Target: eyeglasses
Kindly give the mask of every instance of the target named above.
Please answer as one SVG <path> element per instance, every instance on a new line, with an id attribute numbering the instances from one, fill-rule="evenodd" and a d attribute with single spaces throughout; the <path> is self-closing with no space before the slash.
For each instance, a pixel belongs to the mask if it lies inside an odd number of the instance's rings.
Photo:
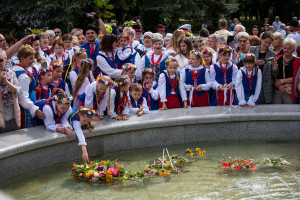
<path id="1" fill-rule="evenodd" d="M 246 40 L 238 40 L 238 42 L 245 43 L 248 41 Z"/>

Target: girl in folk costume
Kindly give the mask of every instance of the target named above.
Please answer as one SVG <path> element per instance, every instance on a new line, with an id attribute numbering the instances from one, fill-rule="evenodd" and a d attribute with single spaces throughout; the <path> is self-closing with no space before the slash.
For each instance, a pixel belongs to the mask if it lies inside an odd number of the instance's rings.
<path id="1" fill-rule="evenodd" d="M 142 59 L 144 56 L 145 55 L 149 52 L 153 50 L 152 48 L 152 44 L 153 34 L 152 32 L 145 32 L 143 36 L 143 42 L 136 47 L 136 50 L 140 55 Z"/>
<path id="2" fill-rule="evenodd" d="M 114 87 L 111 91 L 110 105 L 110 109 L 109 113 L 110 117 L 115 119 L 118 120 L 128 120 L 128 116 L 130 111 L 129 89 L 130 85 L 130 80 L 128 76 L 121 76 L 117 78 L 116 77 Z"/>
<path id="3" fill-rule="evenodd" d="M 93 61 L 92 59 L 88 59 L 86 60 L 82 60 L 81 64 L 81 68 L 77 78 L 75 84 L 73 91 L 73 100 L 74 98 L 73 107 L 74 109 L 78 109 L 80 106 L 81 105 L 80 96 L 81 95 L 85 92 L 85 90 L 90 83 L 91 83 L 89 79 L 89 75 L 93 66 Z"/>
<path id="4" fill-rule="evenodd" d="M 220 48 L 219 47 L 218 53 L 219 61 L 213 65 L 210 69 L 211 80 L 212 82 L 212 88 L 217 91 L 216 92 L 216 98 L 217 102 L 213 102 L 213 104 L 218 105 L 231 105 L 234 99 L 233 88 L 236 82 L 236 75 L 238 70 L 236 65 L 231 62 L 230 59 L 231 54 L 232 50 L 229 46 L 224 46 Z"/>
<path id="5" fill-rule="evenodd" d="M 187 99 L 186 92 L 184 86 L 184 84 L 180 79 L 179 73 L 177 71 L 179 65 L 176 59 L 171 58 L 166 61 L 166 66 L 167 70 L 163 70 L 165 71 L 159 76 L 158 86 L 158 90 L 160 98 L 160 110 L 163 110 L 175 108 L 180 108 L 183 100 L 183 106 L 181 107 L 187 108 Z"/>
<path id="6" fill-rule="evenodd" d="M 64 52 L 67 53 L 71 61 L 75 53 L 78 48 L 77 46 L 77 48 L 73 48 L 72 46 L 72 42 L 73 38 L 71 34 L 65 34 L 62 36 L 62 40 L 64 43 Z"/>
<path id="7" fill-rule="evenodd" d="M 134 65 L 130 63 L 127 63 L 123 65 L 122 68 L 123 70 L 122 75 L 128 76 L 130 79 L 130 87 L 131 87 L 133 83 L 137 83 L 135 79 L 135 73 L 137 69 L 138 68 Z"/>
<path id="8" fill-rule="evenodd" d="M 121 62 L 121 65 L 124 65 L 126 63 L 132 63 L 132 60 L 133 48 L 130 46 L 129 35 L 118 35 L 117 38 L 118 42 L 117 55 Z"/>
<path id="9" fill-rule="evenodd" d="M 47 33 L 43 32 L 39 34 L 40 36 L 40 48 L 42 52 L 46 53 L 47 57 L 48 56 L 53 53 L 53 49 L 52 46 L 49 46 L 49 41 L 50 37 Z M 41 55 L 43 55 L 42 53 Z M 45 55 L 44 57 L 46 57 Z"/>
<path id="10" fill-rule="evenodd" d="M 50 99 L 44 100 L 43 101 L 39 106 L 45 115 L 44 124 L 45 125 L 47 130 L 55 132 L 59 132 L 65 134 L 70 138 L 72 135 L 72 131 L 73 129 L 68 120 L 69 116 L 72 112 L 71 104 L 72 100 L 72 97 L 67 94 L 63 92 L 55 96 Z"/>
<path id="11" fill-rule="evenodd" d="M 87 143 L 85 142 L 85 138 L 83 133 L 82 128 L 83 127 L 89 130 L 89 132 L 92 132 L 94 128 L 91 123 L 92 121 L 93 116 L 94 116 L 95 112 L 94 110 L 88 107 L 82 107 L 77 110 L 73 108 L 72 112 L 69 116 L 69 122 L 71 126 L 72 126 L 79 141 L 78 145 L 81 146 L 82 152 L 82 159 L 84 162 L 88 162 L 89 161 L 88 157 L 88 153 L 86 147 Z"/>
<path id="12" fill-rule="evenodd" d="M 147 68 L 145 69 L 144 69 L 142 77 L 143 96 L 145 99 L 146 97 L 148 108 L 149 106 L 149 110 L 158 110 L 159 106 L 159 94 L 157 89 L 158 85 L 155 81 L 155 72 L 153 69 Z"/>
<path id="13" fill-rule="evenodd" d="M 189 64 L 186 68 L 182 70 L 181 78 L 188 95 L 189 103 L 191 107 L 196 107 L 209 106 L 209 99 L 208 92 L 207 92 L 211 87 L 211 82 L 210 77 L 209 70 L 204 67 L 205 64 L 202 59 L 200 52 L 193 49 L 190 53 L 189 60 Z"/>
<path id="14" fill-rule="evenodd" d="M 69 65 L 71 60 L 68 54 L 64 52 L 64 44 L 62 40 L 55 40 L 53 43 L 53 45 L 54 53 L 49 56 L 51 60 L 56 60 L 54 59 L 58 60 L 63 63 L 64 67 L 65 65 Z"/>
<path id="15" fill-rule="evenodd" d="M 166 68 L 166 61 L 168 58 L 168 54 L 162 51 L 163 45 L 163 40 L 162 36 L 158 36 L 152 39 L 152 43 L 153 51 L 147 53 L 141 60 L 141 71 L 138 79 L 140 80 L 142 75 L 142 71 L 146 68 L 149 68 L 154 69 L 155 73 L 156 73 L 155 80 L 158 81 L 160 75 Z"/>
<path id="16" fill-rule="evenodd" d="M 113 86 L 113 82 L 111 78 L 108 76 L 99 76 L 96 81 L 87 86 L 86 90 L 85 91 L 85 96 L 84 105 L 87 107 L 93 107 L 96 112 L 96 113 L 93 118 L 94 121 L 98 121 L 103 119 L 104 117 L 104 113 L 107 109 L 109 114 L 110 102 L 111 87 Z"/>
<path id="17" fill-rule="evenodd" d="M 22 101 L 20 98 L 21 110 L 21 128 L 26 128 L 34 126 L 34 120 L 33 118 L 36 114 L 39 119 L 44 119 L 44 115 L 42 111 L 35 105 L 36 101 L 36 96 L 34 90 L 36 88 L 37 76 L 37 71 L 32 65 L 34 61 L 34 57 L 35 51 L 31 46 L 23 46 L 18 52 L 18 56 L 20 63 L 15 65 L 13 68 L 16 74 L 18 81 L 21 85 Z"/>
<path id="18" fill-rule="evenodd" d="M 147 105 L 147 100 L 142 96 L 143 90 L 142 86 L 140 84 L 136 83 L 134 83 L 131 88 L 130 93 L 130 103 L 131 101 L 130 112 L 132 114 L 138 114 L 136 115 L 141 116 L 144 114 L 148 114 L 149 112 L 149 108 Z"/>
<path id="19" fill-rule="evenodd" d="M 103 75 L 107 75 L 114 79 L 120 76 L 122 72 L 120 60 L 119 59 L 117 55 L 116 57 L 116 45 L 117 47 L 116 40 L 117 39 L 114 35 L 110 34 L 107 34 L 109 35 L 104 35 L 104 36 L 100 45 L 99 49 L 99 53 L 96 58 L 98 70 L 100 70 L 102 74 Z"/>
<path id="20" fill-rule="evenodd" d="M 256 66 L 255 62 L 256 60 L 255 55 L 251 53 L 247 53 L 244 57 L 243 64 L 244 62 L 244 67 L 241 68 L 237 73 L 236 81 L 236 85 L 235 87 L 237 99 L 236 103 L 241 106 L 246 107 L 253 107 L 257 104 L 259 103 L 259 97 L 261 89 L 262 83 L 262 74 L 261 70 L 257 67 Z"/>
<path id="21" fill-rule="evenodd" d="M 52 91 L 53 95 L 60 93 L 65 92 L 68 94 L 70 94 L 69 88 L 66 82 L 62 80 L 63 66 L 64 65 L 60 62 L 57 62 L 52 65 L 53 72 L 52 75 L 52 82 L 49 84 L 51 85 L 53 89 Z"/>
<path id="22" fill-rule="evenodd" d="M 41 100 L 43 99 L 47 99 L 51 97 L 51 94 L 52 86 L 50 86 L 51 80 L 52 82 L 52 76 L 53 70 L 51 67 L 48 69 L 41 69 L 38 73 L 38 86 L 35 90 L 37 103 Z"/>

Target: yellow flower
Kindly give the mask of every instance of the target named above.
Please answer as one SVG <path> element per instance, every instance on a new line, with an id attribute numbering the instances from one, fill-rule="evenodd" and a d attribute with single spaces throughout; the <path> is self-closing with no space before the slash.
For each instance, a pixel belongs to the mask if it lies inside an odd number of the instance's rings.
<path id="1" fill-rule="evenodd" d="M 194 149 L 199 152 L 202 150 L 199 148 Z"/>
<path id="2" fill-rule="evenodd" d="M 186 150 L 187 153 L 191 153 L 191 151 L 189 148 L 187 149 Z"/>
<path id="3" fill-rule="evenodd" d="M 101 160 L 101 163 L 104 165 L 106 165 L 106 161 Z"/>
<path id="4" fill-rule="evenodd" d="M 81 173 L 77 176 L 81 177 L 83 174 Z"/>
<path id="5" fill-rule="evenodd" d="M 203 153 L 206 153 L 205 149 L 204 151 L 203 149 Z"/>
<path id="6" fill-rule="evenodd" d="M 73 164 L 73 168 L 76 169 L 77 167 L 77 166 L 74 162 Z"/>
<path id="7" fill-rule="evenodd" d="M 190 153 L 190 155 L 193 159 L 194 154 L 195 153 Z"/>
<path id="8" fill-rule="evenodd" d="M 93 175 L 93 171 L 90 171 L 86 173 L 86 176 Z"/>

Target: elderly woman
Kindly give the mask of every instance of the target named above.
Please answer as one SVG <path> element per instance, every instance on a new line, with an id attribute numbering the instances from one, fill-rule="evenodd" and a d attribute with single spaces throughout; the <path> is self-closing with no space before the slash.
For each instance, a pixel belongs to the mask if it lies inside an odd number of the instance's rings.
<path id="1" fill-rule="evenodd" d="M 243 67 L 243 63 L 244 55 L 249 52 L 249 49 L 247 49 L 247 45 L 249 38 L 249 34 L 246 32 L 241 32 L 237 34 L 235 38 L 236 38 L 237 44 L 236 53 L 238 54 L 239 58 L 239 60 L 237 64 L 236 64 L 238 68 L 239 68 Z"/>
<path id="2" fill-rule="evenodd" d="M 5 51 L 2 49 L 0 49 L 0 90 L 1 88 L 0 97 L 0 110 L 1 114 L 0 119 L 0 133 L 2 133 L 18 129 L 21 125 L 21 120 L 20 107 L 18 101 L 18 94 L 19 96 L 21 90 L 19 86 L 18 80 L 15 73 L 9 68 L 5 68 L 7 61 L 7 57 Z"/>
<path id="3" fill-rule="evenodd" d="M 300 59 L 296 57 L 293 56 L 293 52 L 294 52 L 297 46 L 297 44 L 295 40 L 291 38 L 286 38 L 283 43 L 283 55 L 278 56 L 277 59 L 272 59 L 275 64 L 275 68 L 277 73 L 276 79 L 274 83 L 275 89 L 273 96 L 273 100 L 272 103 L 275 104 L 293 104 L 297 103 L 297 101 L 295 97 L 294 86 L 295 88 L 295 78 L 300 66 Z M 276 66 L 276 61 L 277 60 L 277 64 Z"/>
<path id="4" fill-rule="evenodd" d="M 275 57 L 276 53 L 273 51 L 269 49 L 273 41 L 273 38 L 272 33 L 268 32 L 264 32 L 262 35 L 261 40 L 261 44 L 258 46 L 254 46 L 250 48 L 250 53 L 256 54 L 255 55 L 257 60 L 256 62 L 262 72 L 262 87 L 259 99 L 260 100 L 260 104 L 268 104 L 272 103 L 273 89 L 273 77 L 276 76 L 276 71 L 275 73 L 274 67 L 272 63 L 270 63 L 269 59 Z"/>
<path id="5" fill-rule="evenodd" d="M 273 52 L 274 51 L 276 52 L 278 56 L 283 54 L 282 44 L 283 44 L 284 37 L 281 33 L 277 32 L 275 32 L 274 34 L 273 32 L 273 37 L 274 39 L 272 44 L 273 48 Z"/>

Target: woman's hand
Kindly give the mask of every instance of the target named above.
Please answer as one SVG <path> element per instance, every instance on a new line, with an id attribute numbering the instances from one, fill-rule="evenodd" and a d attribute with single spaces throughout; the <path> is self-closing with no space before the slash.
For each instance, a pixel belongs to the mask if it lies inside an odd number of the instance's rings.
<path id="1" fill-rule="evenodd" d="M 193 88 L 193 86 L 189 86 L 189 90 L 190 92 Z"/>
<path id="2" fill-rule="evenodd" d="M 4 71 L 1 71 L 0 76 L 0 80 L 1 78 L 2 82 L 6 84 L 7 82 L 7 80 L 6 75 Z"/>
<path id="3" fill-rule="evenodd" d="M 257 65 L 264 65 L 265 63 L 265 61 L 263 60 L 258 60 L 256 61 Z"/>
<path id="4" fill-rule="evenodd" d="M 56 131 L 64 134 L 66 133 L 66 131 L 65 127 L 58 127 L 57 126 Z"/>
<path id="5" fill-rule="evenodd" d="M 140 111 L 139 113 L 138 111 L 138 116 L 142 116 L 144 113 L 144 111 Z"/>
<path id="6" fill-rule="evenodd" d="M 281 91 L 279 92 L 283 92 L 283 94 L 286 90 L 286 86 L 285 85 L 281 85 L 277 88 Z"/>
<path id="7" fill-rule="evenodd" d="M 149 90 L 152 88 L 152 83 L 150 82 L 146 84 L 148 85 L 147 86 Z"/>
<path id="8" fill-rule="evenodd" d="M 45 119 L 45 115 L 41 110 L 37 109 L 35 113 L 39 119 L 44 120 Z"/>

